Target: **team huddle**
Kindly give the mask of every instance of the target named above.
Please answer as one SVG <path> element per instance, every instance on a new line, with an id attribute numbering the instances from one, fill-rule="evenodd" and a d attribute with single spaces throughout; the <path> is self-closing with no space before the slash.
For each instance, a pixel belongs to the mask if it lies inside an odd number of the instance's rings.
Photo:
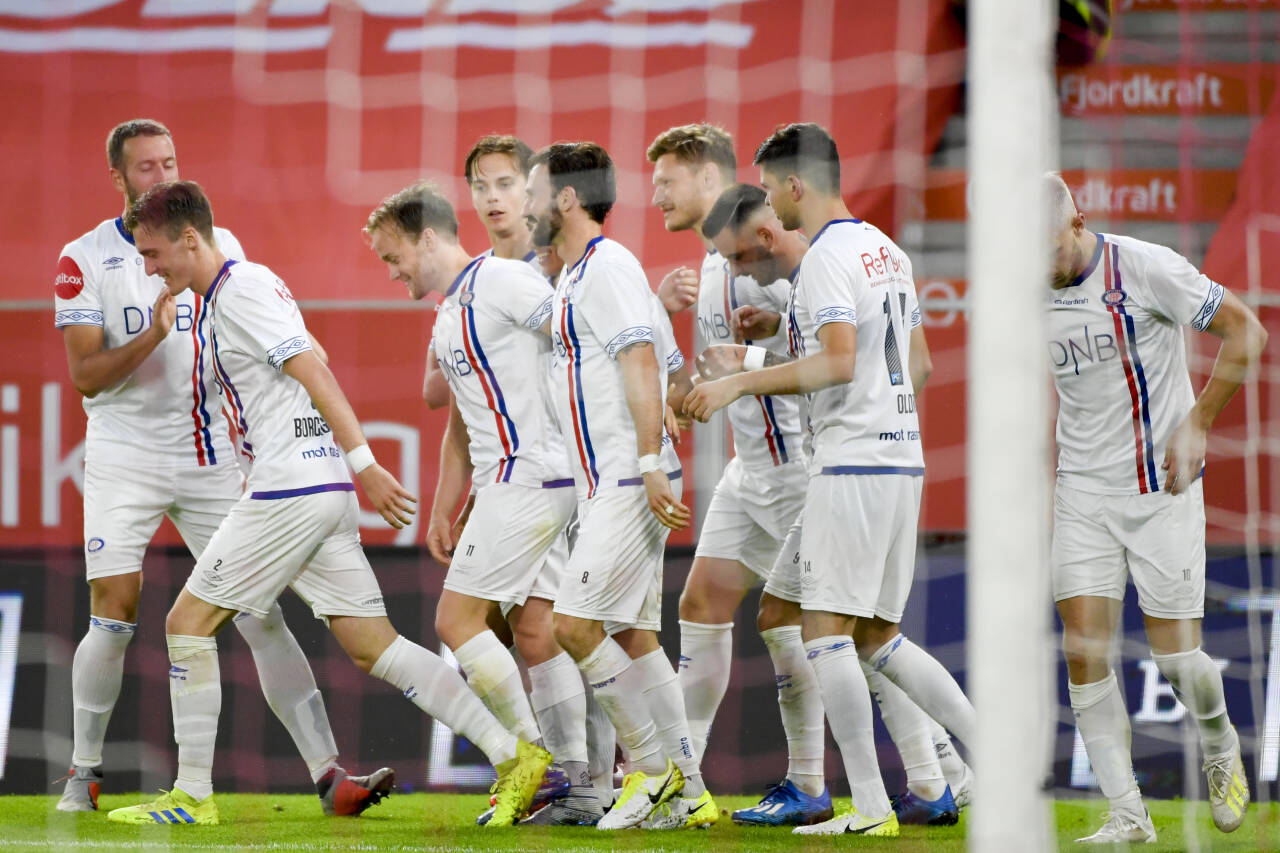
<path id="1" fill-rule="evenodd" d="M 250 645 L 268 703 L 292 736 L 328 815 L 357 815 L 394 789 L 392 769 L 354 777 L 343 768 L 319 688 L 276 600 L 291 586 L 358 666 L 479 747 L 498 773 L 483 823 L 666 829 L 709 827 L 721 813 L 701 774 L 731 668 L 733 617 L 750 588 L 762 585 L 757 625 L 773 664 L 788 758 L 786 774 L 756 805 L 732 813 L 736 824 L 792 827 L 797 834 L 898 836 L 900 823 L 953 825 L 970 799 L 974 775 L 950 740 L 972 745 L 976 713 L 948 669 L 899 631 L 913 579 L 924 462 L 916 403 L 932 368 L 909 258 L 885 233 L 851 215 L 841 196 L 837 143 L 817 124 L 782 125 L 754 150 L 761 184 L 739 183 L 733 138 L 709 123 L 671 127 L 650 144 L 654 197 L 668 231 L 693 230 L 706 253 L 699 272 L 681 266 L 652 288 L 637 257 L 604 233 L 617 194 L 613 160 L 594 142 L 555 143 L 536 152 L 510 135 L 479 139 L 462 167 L 491 248 L 476 256 L 460 244 L 455 206 L 432 184 L 412 184 L 370 213 L 362 237 L 412 299 L 440 299 L 427 353 L 426 403 L 449 410 L 426 537 L 429 550 L 447 568 L 434 625 L 466 676 L 391 626 L 376 576 L 360 546 L 354 480 L 390 526 L 410 524 L 416 499 L 378 462 L 287 286 L 217 226 L 202 187 L 178 178 L 173 138 L 163 124 L 135 119 L 109 134 L 108 162 L 127 209 L 63 249 L 56 281 L 56 319 L 87 414 L 84 541 L 93 615 L 73 660 L 74 752 L 59 810 L 95 810 L 102 779 L 102 748 L 137 618 L 143 551 L 166 514 L 197 560 L 165 623 L 178 769 L 173 788 L 155 801 L 110 812 L 114 822 L 218 824 L 211 776 L 221 695 L 216 633 L 230 620 Z M 1087 230 L 1061 178 L 1045 176 L 1055 252 L 1047 301 L 1052 355 L 1084 325 L 1113 324 L 1109 358 L 1053 361 L 1061 401 L 1052 570 L 1077 721 L 1111 814 L 1087 843 L 1155 840 L 1128 755 L 1128 719 L 1107 654 L 1129 572 L 1133 574 L 1156 662 L 1199 724 L 1215 825 L 1238 828 L 1250 798 L 1217 667 L 1199 646 L 1204 594 L 1204 512 L 1200 481 L 1207 429 L 1258 357 L 1266 334 L 1247 308 L 1168 249 Z M 679 670 L 658 643 L 666 536 L 691 524 L 676 447 L 682 430 L 726 409 L 735 449 L 710 501 L 679 607 Z M 1217 366 L 1199 399 L 1192 394 L 1181 341 L 1184 324 L 1224 338 Z M 890 797 L 881 777 L 873 734 L 873 699 L 902 759 L 907 789 Z M 851 805 L 835 810 L 823 772 L 826 726 L 842 754 Z M 701 350 L 689 365 L 672 331 L 671 316 L 695 309 Z M 620 747 L 626 775 L 614 789 L 614 757 Z"/>

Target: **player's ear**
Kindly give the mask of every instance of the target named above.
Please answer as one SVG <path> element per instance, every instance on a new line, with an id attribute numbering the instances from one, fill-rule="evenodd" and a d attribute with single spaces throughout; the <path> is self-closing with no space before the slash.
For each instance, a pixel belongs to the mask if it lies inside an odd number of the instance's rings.
<path id="1" fill-rule="evenodd" d="M 788 193 L 794 201 L 799 201 L 804 196 L 804 184 L 797 175 L 792 174 L 787 176 L 786 180 Z"/>
<path id="2" fill-rule="evenodd" d="M 762 245 L 768 250 L 772 250 L 776 241 L 773 231 L 765 225 L 760 225 L 756 230 L 756 235 Z"/>
<path id="3" fill-rule="evenodd" d="M 111 167 L 109 170 L 109 177 L 115 189 L 123 194 L 127 191 L 123 173 L 118 169 Z"/>
<path id="4" fill-rule="evenodd" d="M 556 204 L 561 213 L 566 213 L 572 209 L 577 201 L 576 192 L 575 188 L 571 186 L 565 186 L 556 196 Z"/>

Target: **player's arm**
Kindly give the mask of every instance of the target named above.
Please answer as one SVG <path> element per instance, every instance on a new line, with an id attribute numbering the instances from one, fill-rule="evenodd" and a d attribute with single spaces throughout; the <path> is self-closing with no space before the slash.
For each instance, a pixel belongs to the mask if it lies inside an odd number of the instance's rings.
<path id="1" fill-rule="evenodd" d="M 659 371 L 652 341 L 639 341 L 628 346 L 617 353 L 627 405 L 635 426 L 638 458 L 656 457 L 661 453 L 664 415 L 661 384 L 663 372 Z M 691 511 L 674 496 L 666 473 L 659 468 L 642 474 L 650 509 L 661 524 L 671 529 L 681 529 L 691 522 Z"/>
<path id="2" fill-rule="evenodd" d="M 356 416 L 333 374 L 314 352 L 304 350 L 283 363 L 281 370 L 304 387 L 317 411 L 329 426 L 338 445 L 347 452 L 366 446 L 367 442 Z M 392 527 L 399 529 L 410 523 L 416 498 L 404 489 L 394 477 L 374 461 L 355 474 L 372 505 Z"/>
<path id="3" fill-rule="evenodd" d="M 449 418 L 440 448 L 439 473 L 432 505 L 427 536 L 428 548 L 435 559 L 443 565 L 449 565 L 453 549 L 456 543 L 451 516 L 466 494 L 473 470 L 469 454 L 467 429 L 455 399 L 450 393 L 448 402 L 449 408 Z"/>
<path id="4" fill-rule="evenodd" d="M 697 358 L 695 362 L 700 380 L 709 381 L 726 377 L 744 371 L 748 355 L 752 357 L 752 369 L 776 366 L 793 360 L 788 356 L 756 346 L 718 344 L 706 348 Z"/>
<path id="5" fill-rule="evenodd" d="M 426 366 L 423 388 L 423 398 L 429 409 L 434 410 L 447 406 L 451 399 L 451 393 L 445 376 L 439 365 L 433 348 L 429 348 L 427 353 Z"/>
<path id="6" fill-rule="evenodd" d="M 307 334 L 312 349 L 326 367 L 329 363 L 329 357 L 326 350 L 322 346 L 314 335 L 309 330 Z"/>
<path id="7" fill-rule="evenodd" d="M 918 396 L 922 391 L 928 379 L 932 372 L 933 366 L 923 326 L 918 326 L 910 331 L 908 363 L 914 394 Z"/>
<path id="8" fill-rule="evenodd" d="M 1170 438 L 1162 466 L 1169 473 L 1164 487 L 1173 494 L 1180 494 L 1194 481 L 1203 466 L 1207 445 L 1207 433 L 1215 419 L 1236 392 L 1250 371 L 1258 362 L 1267 342 L 1268 334 L 1254 313 L 1230 292 L 1224 289 L 1221 305 L 1205 330 L 1223 340 L 1210 377 L 1189 413 Z"/>
<path id="9" fill-rule="evenodd" d="M 685 400 L 685 413 L 705 423 L 712 414 L 743 396 L 764 395 L 806 394 L 836 385 L 848 383 L 853 379 L 856 347 L 856 327 L 846 322 L 829 322 L 819 328 L 817 335 L 821 348 L 818 353 L 774 366 L 739 373 L 696 385 Z"/>
<path id="10" fill-rule="evenodd" d="M 104 334 L 101 326 L 71 325 L 63 327 L 64 344 L 67 352 L 70 377 L 75 388 L 85 397 L 92 398 L 102 391 L 119 383 L 131 375 L 167 336 L 176 318 L 176 300 L 165 287 L 159 295 L 153 307 L 151 325 L 122 346 L 104 349 Z"/>

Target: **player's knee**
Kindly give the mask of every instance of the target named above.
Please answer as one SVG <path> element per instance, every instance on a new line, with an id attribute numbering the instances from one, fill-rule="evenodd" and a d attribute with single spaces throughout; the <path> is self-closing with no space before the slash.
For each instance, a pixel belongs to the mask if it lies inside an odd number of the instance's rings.
<path id="1" fill-rule="evenodd" d="M 761 598 L 756 620 L 757 630 L 762 632 L 790 624 L 796 624 L 800 615 L 798 606 L 764 593 Z"/>
<path id="2" fill-rule="evenodd" d="M 459 641 L 457 620 L 443 609 L 438 607 L 435 616 L 435 631 L 440 640 L 451 649 L 455 649 L 461 644 Z"/>
<path id="3" fill-rule="evenodd" d="M 578 618 L 562 614 L 554 613 L 552 622 L 553 634 L 557 644 L 566 651 L 576 660 L 580 660 L 590 652 L 590 624 Z"/>
<path id="4" fill-rule="evenodd" d="M 129 574 L 91 580 L 91 611 L 94 615 L 122 622 L 136 623 L 142 578 L 140 573 Z"/>

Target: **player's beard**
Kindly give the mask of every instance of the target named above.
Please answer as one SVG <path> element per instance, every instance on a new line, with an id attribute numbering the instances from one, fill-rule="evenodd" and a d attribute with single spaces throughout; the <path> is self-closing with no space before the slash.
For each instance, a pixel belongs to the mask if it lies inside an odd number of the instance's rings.
<path id="1" fill-rule="evenodd" d="M 133 186 L 126 177 L 122 177 L 125 189 L 126 201 L 126 207 L 131 207 L 137 199 L 142 193 Z"/>
<path id="2" fill-rule="evenodd" d="M 563 226 L 563 216 L 558 209 L 552 207 L 547 212 L 534 218 L 532 230 L 532 241 L 535 246 L 550 246 L 559 234 Z"/>

